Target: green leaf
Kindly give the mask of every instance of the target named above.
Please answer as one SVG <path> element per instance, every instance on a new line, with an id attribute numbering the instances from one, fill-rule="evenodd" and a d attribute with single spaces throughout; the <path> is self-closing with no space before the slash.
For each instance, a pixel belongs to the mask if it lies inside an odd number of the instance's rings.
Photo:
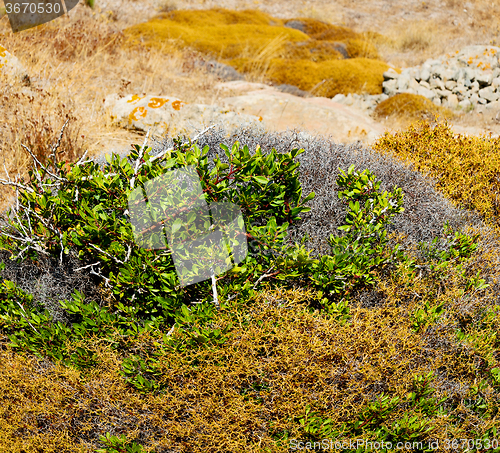
<path id="1" fill-rule="evenodd" d="M 263 176 L 253 176 L 253 179 L 257 182 L 262 185 L 267 185 L 269 182 L 268 178 L 267 178 Z"/>
<path id="2" fill-rule="evenodd" d="M 181 219 L 176 219 L 172 225 L 172 233 L 176 233 L 183 225 L 183 223 Z"/>

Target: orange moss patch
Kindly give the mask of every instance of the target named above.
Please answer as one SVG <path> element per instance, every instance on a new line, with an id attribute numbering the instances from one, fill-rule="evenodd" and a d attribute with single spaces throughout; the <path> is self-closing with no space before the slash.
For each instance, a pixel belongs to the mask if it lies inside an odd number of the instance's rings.
<path id="1" fill-rule="evenodd" d="M 239 12 L 220 9 L 215 10 L 191 11 L 176 11 L 159 16 L 146 23 L 133 26 L 125 31 L 126 35 L 134 42 L 141 40 L 150 46 L 161 47 L 165 40 L 179 40 L 197 50 L 223 60 L 239 57 L 243 54 L 255 56 L 264 48 L 275 40 L 284 41 L 277 51 L 283 51 L 285 42 L 307 41 L 308 36 L 297 30 L 280 26 L 270 25 L 275 23 L 274 19 L 258 11 L 243 11 Z"/>

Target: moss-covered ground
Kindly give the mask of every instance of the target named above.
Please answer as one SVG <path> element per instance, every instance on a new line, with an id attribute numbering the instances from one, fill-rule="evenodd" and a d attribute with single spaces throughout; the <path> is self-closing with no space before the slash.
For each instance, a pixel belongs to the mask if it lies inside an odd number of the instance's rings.
<path id="1" fill-rule="evenodd" d="M 230 65 L 243 72 L 280 84 L 287 83 L 320 96 L 332 97 L 339 93 L 360 93 L 379 94 L 382 89 L 383 73 L 389 66 L 381 60 L 371 35 L 357 33 L 347 28 L 308 18 L 281 20 L 255 10 L 237 11 L 216 9 L 199 11 L 174 11 L 160 15 L 145 23 L 131 27 L 125 31 L 129 44 L 140 42 L 145 45 L 160 48 L 167 42 L 175 42 L 181 46 L 189 46 L 204 54 Z"/>

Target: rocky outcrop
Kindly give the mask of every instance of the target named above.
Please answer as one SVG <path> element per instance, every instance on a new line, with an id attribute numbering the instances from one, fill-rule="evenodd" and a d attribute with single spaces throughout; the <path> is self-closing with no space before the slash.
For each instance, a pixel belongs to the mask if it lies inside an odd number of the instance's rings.
<path id="1" fill-rule="evenodd" d="M 246 82 L 228 82 L 217 85 L 222 92 L 227 91 L 235 93 L 231 96 L 221 98 L 220 103 L 229 109 L 245 114 L 258 115 L 262 117 L 269 130 L 280 131 L 289 128 L 297 128 L 312 133 L 318 133 L 331 136 L 334 141 L 347 143 L 359 140 L 365 143 L 371 142 L 384 133 L 384 128 L 363 112 L 338 103 L 331 99 L 320 97 L 313 97 L 305 98 L 282 92 L 274 88 L 261 84 L 254 84 Z"/>
<path id="2" fill-rule="evenodd" d="M 190 134 L 203 128 L 217 123 L 229 130 L 237 127 L 254 124 L 262 125 L 265 129 L 278 131 L 293 128 L 299 128 L 310 133 L 318 133 L 331 136 L 334 141 L 347 143 L 359 140 L 368 144 L 384 133 L 384 128 L 363 112 L 336 102 L 328 98 L 314 97 L 305 98 L 280 91 L 276 88 L 263 84 L 240 81 L 218 83 L 216 87 L 218 94 L 218 105 L 189 104 L 176 97 L 164 96 L 146 96 L 130 95 L 120 98 L 115 94 L 105 98 L 105 107 L 108 111 L 114 124 L 127 129 L 145 131 L 151 129 L 152 134 L 164 136 L 167 132 L 170 136 L 186 133 Z"/>
<path id="3" fill-rule="evenodd" d="M 246 78 L 231 66 L 213 60 L 207 61 L 201 60 L 195 63 L 195 67 L 199 67 L 204 68 L 208 72 L 213 74 L 225 81 L 243 80 Z"/>

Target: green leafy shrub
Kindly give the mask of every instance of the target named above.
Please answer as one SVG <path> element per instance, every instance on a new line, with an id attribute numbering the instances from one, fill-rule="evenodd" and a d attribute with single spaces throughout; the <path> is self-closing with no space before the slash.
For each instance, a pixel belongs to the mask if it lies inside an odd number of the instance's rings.
<path id="1" fill-rule="evenodd" d="M 116 308 L 125 313 L 148 318 L 158 316 L 172 319 L 175 312 L 186 300 L 206 297 L 209 286 L 205 282 L 186 288 L 179 288 L 176 274 L 169 251 L 146 250 L 135 245 L 132 229 L 126 215 L 127 198 L 134 187 L 167 171 L 189 165 L 196 165 L 207 202 L 230 201 L 240 206 L 246 220 L 250 248 L 253 255 L 269 250 L 272 245 L 282 242 L 287 226 L 298 220 L 301 212 L 307 211 L 305 204 L 314 194 L 303 199 L 297 176 L 297 164 L 292 160 L 300 151 L 296 149 L 284 154 L 262 155 L 259 150 L 251 156 L 247 147 L 240 149 L 237 143 L 230 152 L 226 147 L 225 153 L 232 158 L 229 165 L 216 160 L 214 169 L 209 170 L 205 151 L 195 146 L 178 144 L 175 149 L 171 149 L 159 158 L 151 157 L 148 151 L 137 146 L 126 160 L 114 155 L 103 169 L 91 161 L 75 163 L 67 173 L 63 169 L 63 164 L 55 164 L 55 173 L 44 167 L 39 173 L 30 171 L 31 182 L 22 193 L 20 203 L 24 217 L 19 223 L 9 222 L 19 236 L 6 231 L 1 240 L 4 249 L 21 251 L 13 258 L 20 260 L 24 254 L 34 261 L 40 253 L 59 257 L 61 264 L 64 256 L 75 252 L 91 274 L 98 276 L 113 293 Z M 59 186 L 56 194 L 52 193 L 54 184 Z M 242 270 L 237 267 L 233 273 Z"/>
<path id="2" fill-rule="evenodd" d="M 126 440 L 126 436 L 122 435 L 119 437 L 106 433 L 106 436 L 100 436 L 100 441 L 106 444 L 106 448 L 100 449 L 95 450 L 96 453 L 143 453 L 145 451 L 141 445 Z"/>
<path id="3" fill-rule="evenodd" d="M 302 198 L 300 150 L 267 152 L 234 145 L 221 147 L 221 155 L 209 161 L 209 148 L 176 141 L 174 147 L 156 155 L 136 145 L 128 159 L 112 155 L 102 169 L 94 162 L 79 162 L 65 171 L 58 165 L 32 172 L 30 186 L 21 181 L 21 209 L 15 213 L 1 243 L 17 259 L 36 260 L 40 255 L 59 258 L 63 266 L 68 258 L 76 254 L 113 297 L 100 305 L 76 290 L 68 300 L 59 301 L 68 321 L 56 323 L 40 302 L 8 280 L 0 288 L 0 333 L 8 335 L 12 346 L 81 370 L 80 380 L 88 369 L 99 368 L 99 351 L 106 353 L 105 367 L 115 367 L 100 380 L 111 393 L 110 376 L 118 386 L 127 383 L 127 398 L 138 397 L 149 409 L 141 433 L 157 431 L 160 411 L 175 434 L 152 439 L 158 445 L 196 445 L 192 451 L 207 450 L 207 435 L 216 436 L 210 447 L 221 441 L 235 441 L 233 451 L 244 451 L 244 445 L 257 445 L 254 431 L 267 449 L 300 434 L 310 439 L 349 436 L 389 440 L 414 440 L 445 435 L 437 429 L 447 423 L 452 434 L 470 433 L 472 422 L 478 439 L 492 435 L 492 425 L 479 425 L 478 419 L 494 420 L 500 374 L 496 356 L 497 311 L 485 309 L 485 276 L 470 265 L 479 252 L 478 237 L 445 227 L 446 242 L 421 243 L 415 257 L 407 250 L 391 249 L 388 230 L 391 222 L 404 213 L 402 188 L 384 189 L 375 172 L 350 166 L 336 175 L 338 197 L 332 185 L 329 194 L 342 208 L 342 222 L 328 238 L 330 253 L 313 255 L 303 244 L 289 239 L 288 232 L 308 210 L 312 195 Z M 215 282 L 222 295 L 219 309 L 212 303 L 209 281 L 181 288 L 167 250 L 156 253 L 136 246 L 127 216 L 127 200 L 132 188 L 168 171 L 194 164 L 208 203 L 231 201 L 242 208 L 249 240 L 249 257 Z M 354 305 L 360 290 L 378 290 L 383 296 L 379 305 L 366 310 Z M 116 451 L 142 447 L 127 444 L 123 438 L 107 442 Z M 420 376 L 420 370 L 440 370 L 431 390 L 431 376 Z M 459 376 L 469 393 L 453 390 Z M 300 305 L 292 305 L 287 294 L 302 297 Z M 483 311 L 469 310 L 470 320 L 464 314 L 465 303 Z M 196 419 L 190 416 L 194 400 L 199 408 Z M 233 431 L 220 433 L 221 421 Z M 107 432 L 109 419 L 96 432 Z M 416 365 L 420 377 L 411 382 Z M 137 290 L 128 292 L 127 281 Z M 81 421 L 89 414 L 77 412 Z M 318 401 L 328 401 L 326 409 Z"/>
<path id="4" fill-rule="evenodd" d="M 419 442 L 429 439 L 433 429 L 431 422 L 433 418 L 445 413 L 444 403 L 447 398 L 438 399 L 432 396 L 435 391 L 430 386 L 434 374 L 431 372 L 426 375 L 415 376 L 412 391 L 404 398 L 382 394 L 373 402 L 364 407 L 354 420 L 344 423 L 339 427 L 333 426 L 331 418 L 325 418 L 308 406 L 305 410 L 305 416 L 299 418 L 299 422 L 305 435 L 308 440 L 332 439 L 342 441 L 353 439 L 362 439 L 366 441 L 390 443 L 394 444 L 398 442 Z M 356 452 L 366 451 L 366 444 L 357 448 Z M 425 449 L 423 451 L 433 451 Z"/>

